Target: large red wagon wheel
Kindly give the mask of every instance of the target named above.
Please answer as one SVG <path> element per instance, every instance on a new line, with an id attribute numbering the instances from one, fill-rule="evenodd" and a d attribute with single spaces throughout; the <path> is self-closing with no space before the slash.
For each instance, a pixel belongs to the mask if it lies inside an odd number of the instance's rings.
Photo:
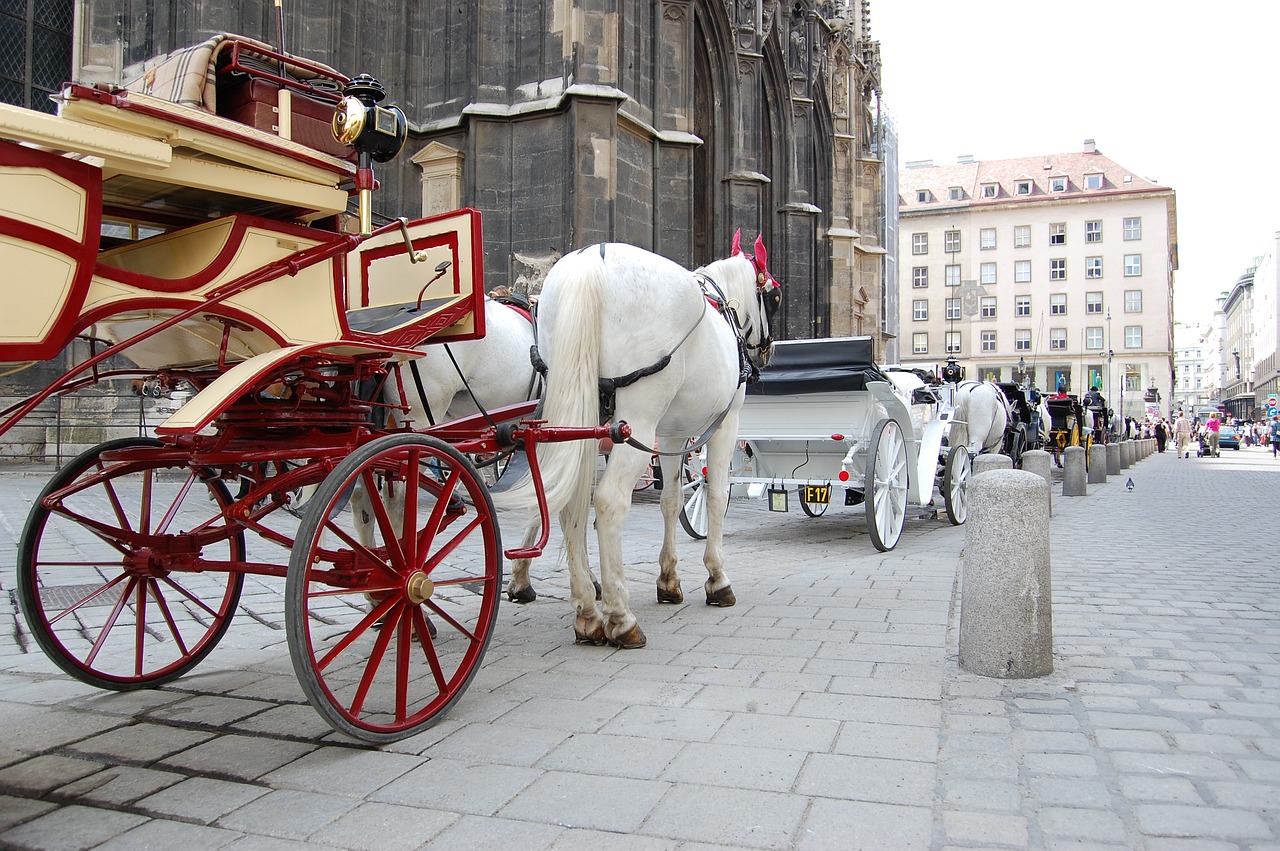
<path id="1" fill-rule="evenodd" d="M 20 542 L 17 591 L 20 608 L 37 643 L 60 668 L 82 681 L 104 689 L 125 690 L 157 686 L 181 676 L 201 661 L 225 634 L 240 596 L 244 575 L 227 571 L 230 563 L 244 561 L 243 531 L 228 526 L 222 513 L 232 500 L 224 484 L 206 471 L 189 469 L 181 458 L 159 449 L 161 442 L 146 438 L 126 438 L 105 443 L 79 455 L 49 481 L 31 512 Z"/>
<path id="2" fill-rule="evenodd" d="M 477 671 L 495 626 L 502 579 L 500 536 L 488 492 L 472 464 L 448 443 L 421 434 L 396 434 L 374 440 L 353 452 L 328 476 L 312 498 L 299 528 L 286 580 L 286 627 L 294 670 L 311 704 L 335 729 L 362 740 L 379 743 L 402 739 L 427 728 L 459 699 Z"/>

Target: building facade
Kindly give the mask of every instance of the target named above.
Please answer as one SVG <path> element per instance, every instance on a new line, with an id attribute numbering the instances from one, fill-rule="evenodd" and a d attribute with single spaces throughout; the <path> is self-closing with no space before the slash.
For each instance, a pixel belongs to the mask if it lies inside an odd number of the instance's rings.
<path id="1" fill-rule="evenodd" d="M 1207 380 L 1205 365 L 1207 351 L 1206 347 L 1209 326 L 1202 324 L 1175 323 L 1174 334 L 1174 381 L 1172 395 L 1172 410 L 1176 412 L 1180 410 L 1192 414 L 1199 409 L 1209 406 L 1213 398 L 1210 394 L 1211 385 L 1216 391 L 1217 382 Z"/>
<path id="2" fill-rule="evenodd" d="M 1173 388 L 1173 285 L 1178 260 L 1175 191 L 1145 179 L 1104 156 L 1089 139 L 1081 152 L 993 161 L 962 157 L 953 165 L 937 166 L 930 162 L 909 163 L 900 175 L 899 259 L 901 361 L 930 369 L 954 357 L 972 378 L 1023 381 L 1049 391 L 1063 383 L 1070 393 L 1083 394 L 1091 385 L 1100 386 L 1114 410 L 1128 416 L 1169 415 Z"/>

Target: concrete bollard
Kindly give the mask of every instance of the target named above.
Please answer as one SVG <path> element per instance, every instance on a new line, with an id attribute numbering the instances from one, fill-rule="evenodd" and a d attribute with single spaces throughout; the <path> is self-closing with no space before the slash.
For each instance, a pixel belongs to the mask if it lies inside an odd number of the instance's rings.
<path id="1" fill-rule="evenodd" d="M 990 470 L 1003 469 L 1012 469 L 1012 459 L 1008 456 L 996 453 L 983 453 L 971 459 L 971 474 L 976 475 Z"/>
<path id="2" fill-rule="evenodd" d="M 1134 449 L 1138 441 L 1130 441 L 1121 442 L 1120 465 L 1121 469 L 1127 469 L 1132 466 L 1133 461 Z"/>
<path id="3" fill-rule="evenodd" d="M 1068 446 L 1064 451 L 1063 496 L 1087 496 L 1086 470 L 1085 465 L 1085 448 L 1078 446 Z"/>
<path id="4" fill-rule="evenodd" d="M 1052 515 L 1052 457 L 1049 452 L 1042 450 L 1030 450 L 1023 453 L 1022 458 L 1022 470 L 1036 474 L 1042 477 L 1048 486 L 1046 491 L 1049 504 L 1049 514 Z"/>
<path id="5" fill-rule="evenodd" d="M 1121 444 L 1118 443 L 1106 444 L 1106 457 L 1107 471 L 1108 475 L 1118 475 L 1121 469 L 1120 462 L 1122 449 Z"/>
<path id="6" fill-rule="evenodd" d="M 1087 483 L 1092 484 L 1099 484 L 1106 483 L 1108 474 L 1107 447 L 1099 444 L 1094 444 L 1088 448 Z"/>
<path id="7" fill-rule="evenodd" d="M 1024 470 L 994 470 L 969 480 L 969 513 L 966 521 L 962 573 L 959 661 L 963 670 L 982 676 L 1006 678 L 1031 678 L 1053 673 L 1050 534 L 1046 492 L 1050 489 L 1042 477 Z"/>

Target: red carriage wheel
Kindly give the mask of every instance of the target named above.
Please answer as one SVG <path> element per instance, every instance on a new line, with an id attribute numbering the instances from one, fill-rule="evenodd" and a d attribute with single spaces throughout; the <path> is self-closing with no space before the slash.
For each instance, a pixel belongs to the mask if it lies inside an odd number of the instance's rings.
<path id="1" fill-rule="evenodd" d="M 244 576 L 227 568 L 244 559 L 243 531 L 225 524 L 224 508 L 232 502 L 225 484 L 203 471 L 188 469 L 183 459 L 150 438 L 128 438 L 105 443 L 76 457 L 47 483 L 30 514 L 20 542 L 17 591 L 20 608 L 35 640 L 52 661 L 75 678 L 103 689 L 126 690 L 157 686 L 181 676 L 200 662 L 225 634 L 240 596 Z"/>
<path id="2" fill-rule="evenodd" d="M 379 438 L 357 449 L 336 467 L 314 494 L 299 528 L 286 579 L 286 627 L 294 670 L 311 704 L 336 730 L 377 744 L 402 739 L 428 728 L 461 697 L 479 667 L 495 625 L 502 580 L 500 535 L 489 494 L 472 464 L 448 443 L 422 434 L 396 434 Z"/>

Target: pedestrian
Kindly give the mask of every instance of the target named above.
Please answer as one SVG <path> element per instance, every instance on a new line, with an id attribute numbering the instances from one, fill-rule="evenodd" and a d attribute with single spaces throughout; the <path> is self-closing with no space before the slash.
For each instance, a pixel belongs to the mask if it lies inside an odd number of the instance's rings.
<path id="1" fill-rule="evenodd" d="M 1269 429 L 1269 434 L 1270 442 L 1273 453 L 1273 458 L 1280 456 L 1280 414 L 1273 416 Z"/>
<path id="2" fill-rule="evenodd" d="M 1173 429 L 1176 442 L 1176 451 L 1179 459 L 1189 458 L 1188 444 L 1190 439 L 1191 429 L 1191 425 L 1185 414 L 1180 410 Z"/>
<path id="3" fill-rule="evenodd" d="M 1158 453 L 1164 453 L 1169 435 L 1168 428 L 1162 417 L 1157 417 L 1153 431 L 1157 444 Z"/>
<path id="4" fill-rule="evenodd" d="M 1220 457 L 1219 448 L 1219 442 L 1221 422 L 1215 412 L 1210 414 L 1205 426 L 1207 442 L 1207 452 L 1213 457 Z"/>

